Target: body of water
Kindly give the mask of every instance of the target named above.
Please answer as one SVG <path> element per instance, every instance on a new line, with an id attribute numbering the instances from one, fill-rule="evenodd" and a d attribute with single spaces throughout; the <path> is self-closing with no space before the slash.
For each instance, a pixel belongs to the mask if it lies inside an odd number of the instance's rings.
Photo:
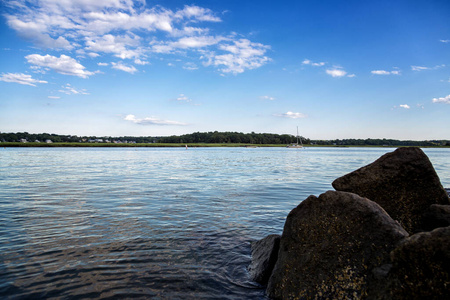
<path id="1" fill-rule="evenodd" d="M 393 148 L 313 148 L 297 149 L 275 148 L 193 148 L 188 150 L 175 148 L 0 148 L 0 299 L 115 299 L 126 298 L 185 299 L 264 299 L 264 289 L 250 280 L 246 269 L 250 261 L 250 242 L 274 233 L 281 234 L 286 216 L 291 210 L 311 194 L 318 195 L 332 188 L 331 183 L 334 179 L 374 161 Z M 444 187 L 450 187 L 450 149 L 424 149 L 435 167 Z"/>

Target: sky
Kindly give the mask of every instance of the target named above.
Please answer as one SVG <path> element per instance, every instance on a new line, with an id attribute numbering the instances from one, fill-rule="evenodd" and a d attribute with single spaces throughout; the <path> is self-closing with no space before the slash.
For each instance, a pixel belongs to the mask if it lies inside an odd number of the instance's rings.
<path id="1" fill-rule="evenodd" d="M 85 136 L 163 136 L 212 131 L 227 131 L 288 134 L 295 134 L 298 125 L 300 135 L 312 139 L 381 138 L 408 140 L 450 139 L 450 1 L 446 0 L 345 0 L 278 0 L 204 0 L 190 1 L 168 0 L 0 0 L 0 132 L 52 133 Z"/>

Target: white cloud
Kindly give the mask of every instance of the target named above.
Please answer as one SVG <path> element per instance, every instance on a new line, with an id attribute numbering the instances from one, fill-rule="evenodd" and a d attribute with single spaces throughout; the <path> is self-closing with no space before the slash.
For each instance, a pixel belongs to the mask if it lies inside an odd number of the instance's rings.
<path id="1" fill-rule="evenodd" d="M 227 39 L 222 37 L 204 36 L 198 36 L 194 37 L 183 37 L 176 41 L 170 42 L 151 42 L 153 52 L 160 53 L 172 53 L 180 49 L 193 49 L 204 48 L 210 46 L 215 45 L 222 41 Z"/>
<path id="2" fill-rule="evenodd" d="M 128 35 L 120 36 L 116 36 L 108 34 L 101 37 L 93 38 L 88 38 L 86 42 L 86 49 L 89 51 L 93 51 L 107 53 L 111 53 L 115 56 L 124 59 L 128 59 L 137 58 L 141 56 L 142 51 L 139 47 L 140 42 L 140 38 L 136 36 L 132 37 Z"/>
<path id="3" fill-rule="evenodd" d="M 450 104 L 450 95 L 446 95 L 448 96 L 437 98 L 433 98 L 432 101 L 434 103 L 441 103 Z"/>
<path id="4" fill-rule="evenodd" d="M 187 125 L 187 124 L 180 122 L 177 121 L 163 120 L 153 117 L 149 117 L 141 119 L 136 117 L 135 115 L 129 114 L 124 119 L 124 120 L 129 121 L 136 124 L 143 125 L 175 125 L 182 126 Z"/>
<path id="5" fill-rule="evenodd" d="M 288 111 L 287 113 L 277 114 L 274 116 L 289 118 L 296 119 L 301 118 L 305 118 L 308 116 L 302 113 L 296 112 L 294 112 Z"/>
<path id="6" fill-rule="evenodd" d="M 99 66 L 108 66 L 109 64 L 108 63 L 100 62 L 96 64 Z"/>
<path id="7" fill-rule="evenodd" d="M 75 47 L 64 37 L 60 36 L 52 38 L 48 32 L 51 25 L 49 16 L 43 17 L 39 20 L 36 21 L 27 19 L 23 20 L 19 17 L 15 16 L 7 15 L 7 24 L 19 33 L 19 35 L 28 40 L 29 40 L 38 46 L 47 49 L 61 49 L 70 50 Z"/>
<path id="8" fill-rule="evenodd" d="M 195 63 L 189 62 L 188 62 L 183 65 L 183 69 L 193 71 L 193 70 L 197 70 L 198 68 L 198 67 Z"/>
<path id="9" fill-rule="evenodd" d="M 411 66 L 411 69 L 414 71 L 420 71 L 429 69 L 428 67 L 418 66 Z"/>
<path id="10" fill-rule="evenodd" d="M 209 9 L 204 8 L 196 6 L 191 6 L 185 5 L 184 9 L 180 11 L 179 11 L 175 14 L 175 18 L 179 18 L 181 19 L 183 18 L 192 19 L 195 21 L 202 21 L 217 22 L 221 22 L 221 19 L 219 17 L 215 16 L 213 12 Z"/>
<path id="11" fill-rule="evenodd" d="M 260 98 L 263 100 L 272 100 L 270 101 L 276 100 L 276 98 L 269 96 L 265 95 L 267 96 L 261 96 Z"/>
<path id="12" fill-rule="evenodd" d="M 209 28 L 204 28 L 196 27 L 186 26 L 181 29 L 174 28 L 170 33 L 170 35 L 174 37 L 191 36 L 206 36 L 209 32 L 210 31 Z"/>
<path id="13" fill-rule="evenodd" d="M 337 65 L 325 70 L 325 72 L 329 75 L 333 77 L 344 77 L 344 76 L 352 78 L 357 76 L 354 74 L 348 74 L 341 66 Z M 321 67 L 327 64 L 324 62 L 314 62 L 308 59 L 304 59 L 302 63 L 304 65 L 308 65 L 316 67 Z"/>
<path id="14" fill-rule="evenodd" d="M 83 29 L 93 35 L 103 35 L 103 34 L 119 30 L 134 31 L 134 30 L 155 31 L 171 32 L 173 29 L 173 12 L 159 7 L 154 7 L 154 8 L 132 13 L 118 10 L 108 10 L 85 12 L 81 21 L 81 25 Z"/>
<path id="15" fill-rule="evenodd" d="M 370 72 L 375 75 L 400 75 L 400 71 L 396 70 L 391 71 L 381 70 L 374 70 Z"/>
<path id="16" fill-rule="evenodd" d="M 77 89 L 73 87 L 69 84 L 64 85 L 66 86 L 62 86 L 62 89 L 58 92 L 64 93 L 68 95 L 78 94 L 83 95 L 88 95 L 87 91 L 84 89 L 77 90 Z"/>
<path id="17" fill-rule="evenodd" d="M 7 74 L 2 73 L 0 77 L 0 81 L 18 83 L 23 85 L 36 86 L 37 83 L 47 83 L 47 81 L 37 80 L 38 79 L 33 79 L 31 75 L 20 73 L 5 73 Z"/>
<path id="18" fill-rule="evenodd" d="M 204 36 L 201 36 L 197 37 L 185 37 L 180 39 L 172 45 L 177 48 L 187 49 L 188 48 L 202 48 L 208 46 L 214 45 L 225 39 L 222 37 Z"/>
<path id="19" fill-rule="evenodd" d="M 372 74 L 379 75 L 389 75 L 390 73 L 389 71 L 381 70 L 375 70 L 371 71 Z"/>
<path id="20" fill-rule="evenodd" d="M 101 9 L 105 7 L 108 7 L 112 9 L 117 9 L 130 10 L 134 6 L 140 6 L 146 2 L 142 0 L 135 1 L 129 0 L 98 0 L 94 1 L 90 0 L 41 0 L 41 5 L 45 10 L 55 14 L 62 13 L 67 13 L 81 11 L 89 11 Z M 13 1 L 18 5 L 25 2 L 20 0 Z"/>
<path id="21" fill-rule="evenodd" d="M 307 65 L 316 66 L 316 67 L 320 66 L 324 66 L 325 64 L 325 62 L 320 62 L 318 63 L 310 61 L 312 60 L 306 59 L 302 62 L 302 64 Z"/>
<path id="22" fill-rule="evenodd" d="M 244 39 L 238 39 L 238 33 L 218 35 L 211 34 L 212 28 L 208 28 L 206 24 L 222 22 L 221 18 L 212 10 L 194 5 L 186 5 L 180 10 L 171 10 L 159 5 L 149 8 L 144 0 L 14 0 L 7 1 L 5 17 L 8 25 L 26 39 L 43 48 L 70 51 L 84 57 L 96 58 L 106 53 L 124 60 L 132 60 L 136 64 L 146 64 L 150 53 L 185 55 L 189 52 L 196 53 L 205 66 L 215 66 L 222 73 L 238 74 L 248 70 L 258 68 L 271 60 L 265 53 L 271 47 Z M 78 61 L 78 71 L 61 68 L 49 67 L 60 73 L 87 78 L 95 73 L 86 71 Z M 70 57 L 67 52 L 59 59 Z M 128 67 L 127 72 L 135 72 L 132 67 Z M 114 67 L 125 69 L 121 66 L 117 65 Z"/>
<path id="23" fill-rule="evenodd" d="M 229 53 L 217 55 L 213 52 L 207 53 L 203 57 L 208 59 L 204 64 L 207 66 L 212 65 L 217 66 L 222 73 L 230 73 L 235 74 L 242 73 L 246 70 L 258 68 L 270 61 L 271 59 L 265 55 L 266 51 L 271 47 L 258 43 L 254 43 L 246 39 L 239 39 L 231 43 L 219 45 L 219 49 Z"/>
<path id="24" fill-rule="evenodd" d="M 124 65 L 122 62 L 117 62 L 119 63 L 112 62 L 112 68 L 126 72 L 133 74 L 137 72 L 139 71 L 133 66 Z"/>
<path id="25" fill-rule="evenodd" d="M 146 65 L 150 63 L 148 61 L 144 61 L 139 59 L 135 59 L 134 63 L 140 65 Z"/>
<path id="26" fill-rule="evenodd" d="M 186 5 L 182 10 L 174 11 L 158 6 L 151 8 L 145 8 L 145 1 L 119 0 L 44 0 L 40 1 L 16 0 L 10 2 L 8 6 L 12 8 L 11 13 L 6 15 L 8 21 L 8 25 L 32 41 L 50 48 L 66 48 L 73 47 L 66 38 L 77 39 L 87 36 L 100 36 L 121 30 L 129 32 L 134 31 L 145 31 L 150 32 L 154 31 L 171 32 L 175 30 L 174 26 L 180 24 L 186 27 L 186 33 L 194 31 L 193 27 L 185 26 L 186 22 L 221 22 L 220 18 L 214 15 L 214 12 L 206 8 Z M 32 1 L 33 9 L 26 7 Z"/>
<path id="27" fill-rule="evenodd" d="M 442 40 L 441 38 L 440 42 L 445 43 L 450 43 L 450 40 L 446 39 L 448 40 Z"/>
<path id="28" fill-rule="evenodd" d="M 433 67 L 417 66 L 411 66 L 411 69 L 414 71 L 432 70 L 434 70 L 442 68 L 446 66 L 445 64 L 440 64 L 442 65 L 437 65 Z"/>
<path id="29" fill-rule="evenodd" d="M 346 76 L 347 72 L 341 69 L 335 68 L 333 69 L 327 69 L 326 72 L 327 74 L 332 76 L 333 77 L 342 77 Z"/>
<path id="30" fill-rule="evenodd" d="M 25 57 L 29 63 L 37 67 L 42 68 L 49 68 L 53 70 L 58 73 L 66 75 L 77 76 L 83 78 L 87 78 L 90 76 L 96 73 L 85 70 L 85 67 L 79 63 L 74 59 L 70 57 L 62 54 L 59 58 L 48 54 L 44 56 L 36 54 L 32 54 Z"/>
<path id="31" fill-rule="evenodd" d="M 62 97 L 56 96 L 48 96 L 49 99 L 59 99 Z"/>
<path id="32" fill-rule="evenodd" d="M 410 106 L 406 104 L 402 104 L 398 106 L 401 108 L 408 109 L 410 109 Z"/>
<path id="33" fill-rule="evenodd" d="M 180 94 L 178 98 L 175 100 L 180 101 L 191 102 L 192 100 L 183 94 Z"/>

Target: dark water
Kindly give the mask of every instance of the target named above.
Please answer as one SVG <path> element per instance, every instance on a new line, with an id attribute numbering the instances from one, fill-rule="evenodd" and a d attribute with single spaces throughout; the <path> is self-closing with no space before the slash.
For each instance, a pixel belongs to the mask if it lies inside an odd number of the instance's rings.
<path id="1" fill-rule="evenodd" d="M 90 149 L 15 148 L 0 150 L 0 299 L 114 299 L 127 298 L 182 299 L 264 299 L 264 289 L 249 279 L 246 267 L 250 261 L 250 242 L 273 233 L 281 233 L 288 212 L 311 194 L 317 195 L 332 188 L 331 183 L 335 178 L 367 164 L 393 149 L 381 148 L 313 148 L 301 149 L 267 148 L 247 149 L 241 148 L 154 149 L 150 148 Z M 450 187 L 450 149 L 425 149 L 436 169 L 445 187 Z"/>

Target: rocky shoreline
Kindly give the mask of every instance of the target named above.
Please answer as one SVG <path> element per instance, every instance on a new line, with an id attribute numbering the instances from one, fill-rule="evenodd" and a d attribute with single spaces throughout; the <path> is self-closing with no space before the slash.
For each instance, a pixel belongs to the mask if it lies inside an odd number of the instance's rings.
<path id="1" fill-rule="evenodd" d="M 444 189 L 430 161 L 420 148 L 400 148 L 384 155 L 374 162 L 335 180 L 332 184 L 335 191 L 329 191 L 318 196 L 309 196 L 287 215 L 282 235 L 271 235 L 252 244 L 252 261 L 248 269 L 252 280 L 267 286 L 267 296 L 274 299 L 449 299 L 450 292 L 450 189 Z"/>

